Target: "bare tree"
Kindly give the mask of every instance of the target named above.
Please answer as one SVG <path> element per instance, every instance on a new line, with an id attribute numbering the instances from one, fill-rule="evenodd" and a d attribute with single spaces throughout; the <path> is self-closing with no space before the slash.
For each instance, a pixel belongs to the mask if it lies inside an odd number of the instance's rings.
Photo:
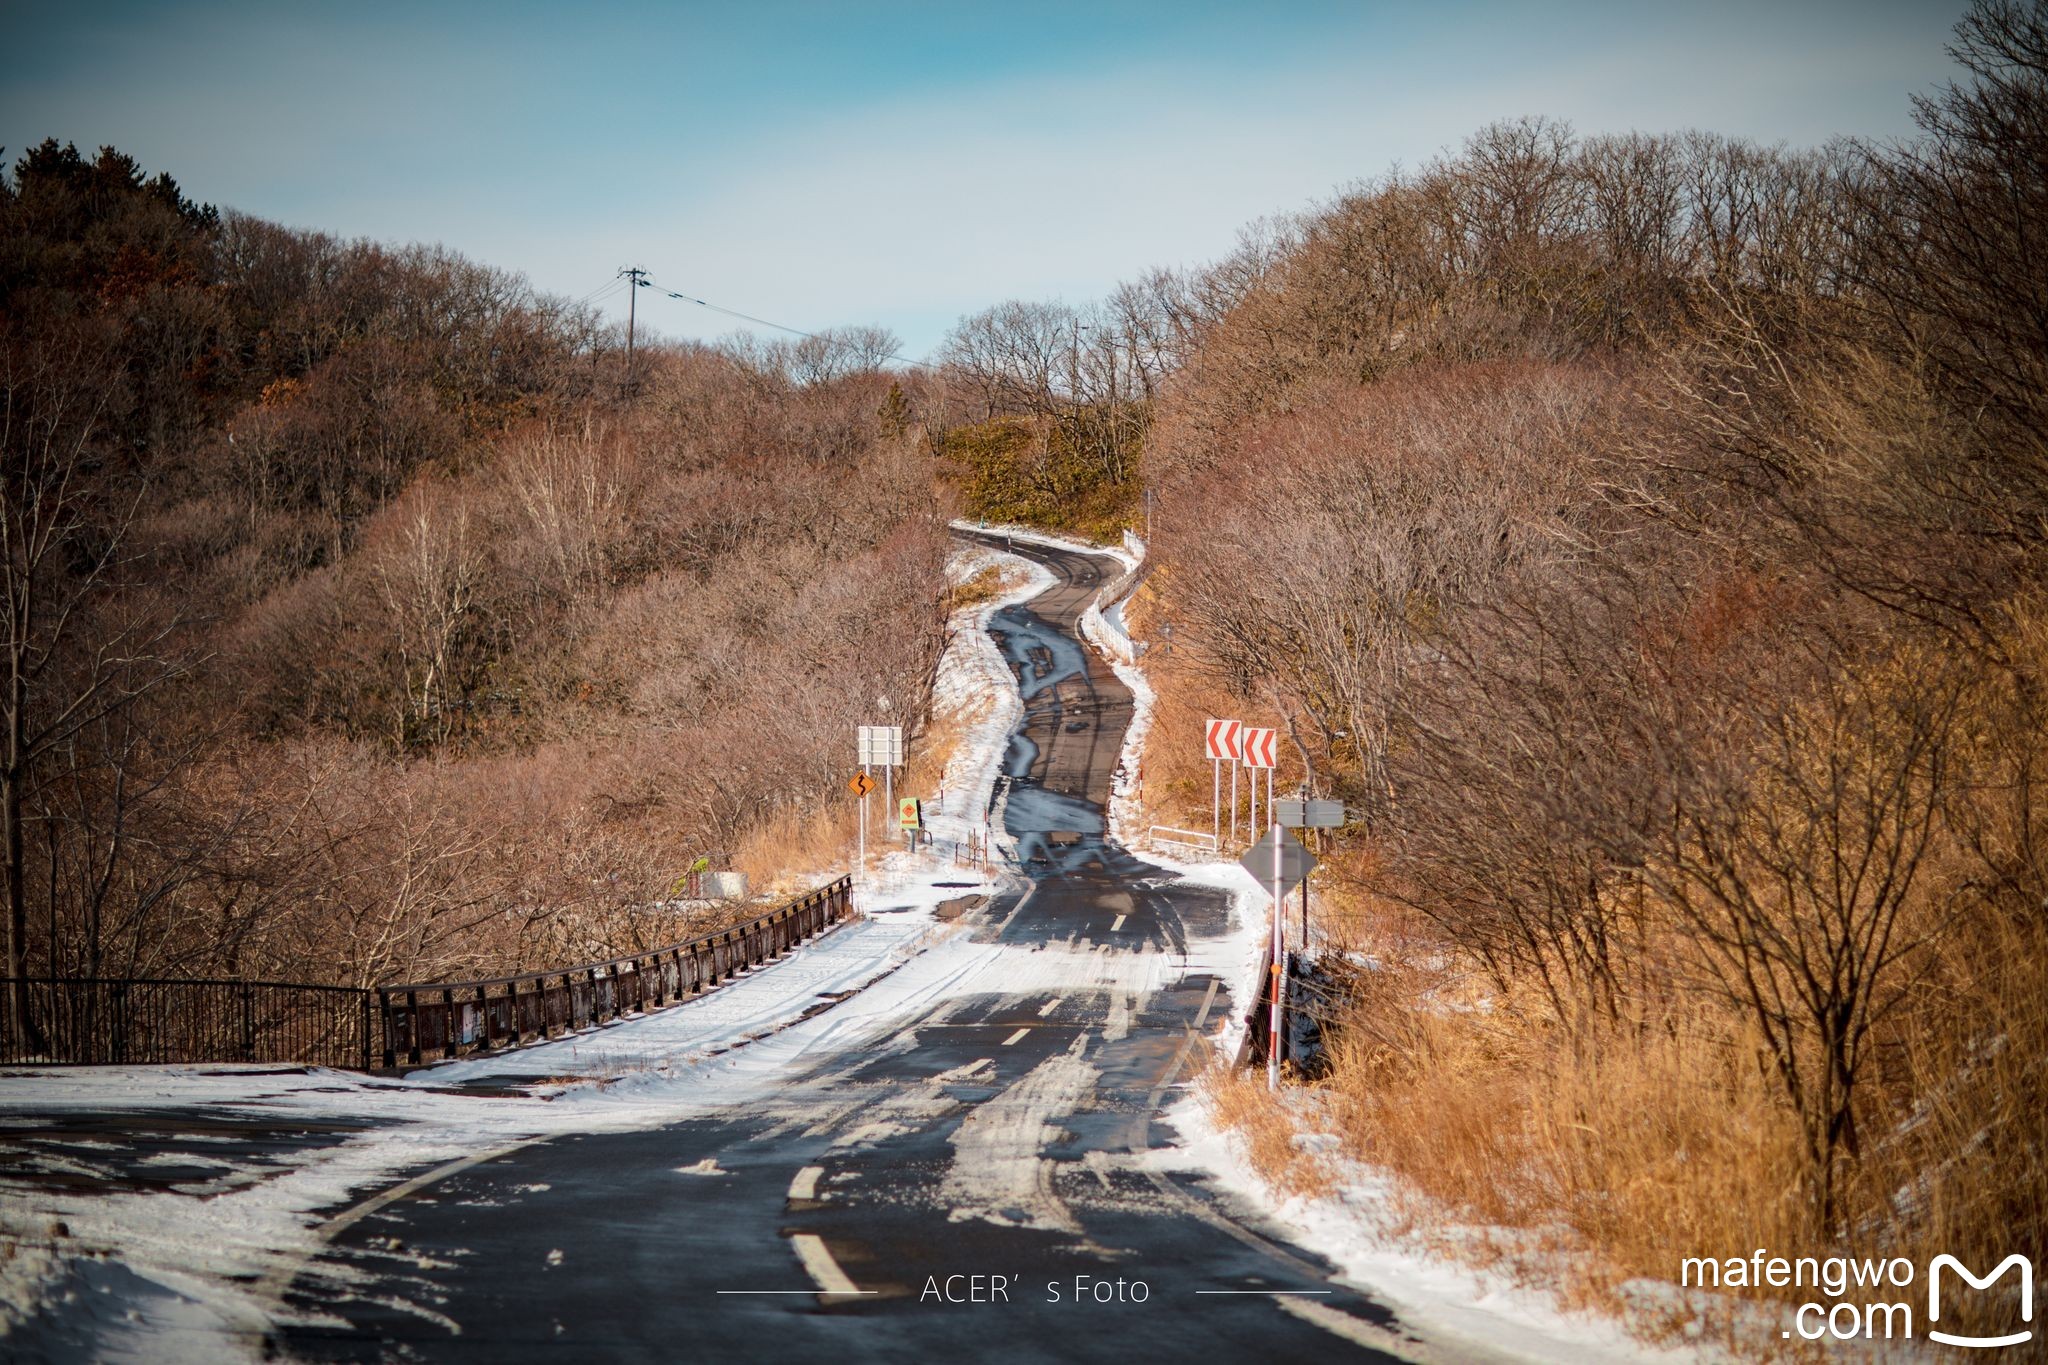
<path id="1" fill-rule="evenodd" d="M 0 650 L 4 650 L 5 692 L 0 701 L 0 865 L 5 877 L 8 976 L 19 979 L 30 968 L 24 826 L 30 790 L 44 761 L 78 735 L 182 671 L 186 665 L 170 653 L 177 615 L 138 593 L 121 594 L 143 567 L 129 537 L 144 491 L 109 486 L 98 441 L 120 383 L 107 343 L 83 326 L 45 323 L 12 327 L 0 340 L 0 599 Z M 10 986 L 9 1026 L 17 1038 L 29 1027 L 19 986 Z"/>
<path id="2" fill-rule="evenodd" d="M 402 746 L 422 736 L 434 742 L 446 737 L 454 722 L 455 704 L 466 683 L 460 673 L 484 567 L 483 547 L 471 536 L 469 508 L 459 497 L 439 498 L 424 490 L 402 512 L 384 552 L 373 560 L 371 571 L 390 618 L 404 697 L 397 737 Z"/>

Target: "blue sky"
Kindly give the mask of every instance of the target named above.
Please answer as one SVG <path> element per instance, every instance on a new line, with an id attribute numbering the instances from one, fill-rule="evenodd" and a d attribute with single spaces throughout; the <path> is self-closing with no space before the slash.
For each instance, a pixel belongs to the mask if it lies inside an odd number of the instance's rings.
<path id="1" fill-rule="evenodd" d="M 42 137 L 118 146 L 205 200 L 340 235 L 439 242 L 579 298 L 636 263 L 673 288 L 800 328 L 873 321 L 895 329 L 912 356 L 929 350 L 960 315 L 1007 297 L 1086 299 L 1147 268 L 1214 259 L 1250 219 L 1300 208 L 1351 181 L 1428 159 L 1494 118 L 1547 113 L 1588 132 L 1696 127 L 1805 146 L 1842 134 L 1886 139 L 1910 132 L 1908 98 L 1953 74 L 1943 51 L 1958 3 L 1553 0 L 1549 3 L 971 4 L 277 3 L 24 4 L 0 0 L 0 141 L 11 157 Z M 720 335 L 730 320 L 642 292 L 642 320 L 675 337 Z"/>

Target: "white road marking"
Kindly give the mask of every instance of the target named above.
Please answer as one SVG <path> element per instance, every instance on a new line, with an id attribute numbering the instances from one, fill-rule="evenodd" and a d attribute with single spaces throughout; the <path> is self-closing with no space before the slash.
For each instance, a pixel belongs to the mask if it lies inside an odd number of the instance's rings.
<path id="1" fill-rule="evenodd" d="M 1387 1351 L 1391 1341 L 1391 1334 L 1376 1329 L 1361 1319 L 1305 1298 L 1276 1294 L 1274 1300 L 1280 1309 L 1301 1320 L 1355 1344 L 1379 1351 Z"/>
<path id="2" fill-rule="evenodd" d="M 1120 931 L 1127 918 L 1125 914 L 1119 914 L 1111 925 L 1110 932 L 1114 933 Z"/>
<path id="3" fill-rule="evenodd" d="M 1002 1046 L 1011 1046 L 1026 1037 L 1030 1031 L 1029 1028 L 1019 1028 L 1010 1036 L 1004 1040 Z"/>
<path id="4" fill-rule="evenodd" d="M 839 1295 L 852 1296 L 876 1294 L 880 1291 L 861 1291 L 834 1261 L 821 1238 L 813 1234 L 793 1234 L 791 1241 L 805 1269 L 820 1287 L 822 1293 L 829 1296 Z"/>
<path id="5" fill-rule="evenodd" d="M 722 1176 L 730 1173 L 718 1166 L 717 1157 L 706 1157 L 693 1165 L 675 1168 L 676 1174 Z"/>
<path id="6" fill-rule="evenodd" d="M 798 1171 L 788 1191 L 788 1198 L 793 1201 L 800 1200 L 810 1201 L 816 1198 L 816 1183 L 823 1173 L 822 1166 L 806 1166 Z"/>
<path id="7" fill-rule="evenodd" d="M 1064 996 L 1054 998 L 1042 1007 L 1039 1013 L 1041 1017 L 1049 1017 L 1064 1001 Z"/>
<path id="8" fill-rule="evenodd" d="M 963 1080 L 972 1077 L 992 1064 L 992 1059 L 982 1058 L 972 1063 L 945 1073 L 941 1076 L 933 1078 L 934 1082 Z"/>

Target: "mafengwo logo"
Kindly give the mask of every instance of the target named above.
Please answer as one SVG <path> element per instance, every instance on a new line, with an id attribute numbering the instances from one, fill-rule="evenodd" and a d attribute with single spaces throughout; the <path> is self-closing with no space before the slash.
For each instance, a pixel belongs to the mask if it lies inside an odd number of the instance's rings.
<path id="1" fill-rule="evenodd" d="M 1978 1290 L 1987 1290 L 2010 1270 L 2017 1269 L 2020 1279 L 2020 1318 L 2030 1324 L 2033 1319 L 2033 1283 L 2031 1262 L 2023 1254 L 2013 1253 L 1986 1275 L 1979 1277 L 1954 1256 L 1943 1253 L 1935 1257 L 1928 1270 L 1928 1338 L 1953 1347 L 1994 1348 L 2024 1344 L 2033 1338 L 2031 1328 L 1995 1337 L 1975 1337 L 1948 1333 L 1935 1328 L 1941 1317 L 1942 1274 L 1945 1268 L 1951 1270 L 1971 1287 Z"/>

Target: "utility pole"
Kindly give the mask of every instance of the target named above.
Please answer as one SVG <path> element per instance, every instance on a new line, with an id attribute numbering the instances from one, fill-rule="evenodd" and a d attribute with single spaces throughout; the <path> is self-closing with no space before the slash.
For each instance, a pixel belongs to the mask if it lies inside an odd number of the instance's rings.
<path id="1" fill-rule="evenodd" d="M 626 390 L 629 401 L 634 391 L 634 345 L 636 318 L 637 288 L 646 286 L 648 272 L 636 267 L 620 269 L 619 276 L 628 279 L 631 283 L 629 290 L 629 322 L 626 355 Z"/>

